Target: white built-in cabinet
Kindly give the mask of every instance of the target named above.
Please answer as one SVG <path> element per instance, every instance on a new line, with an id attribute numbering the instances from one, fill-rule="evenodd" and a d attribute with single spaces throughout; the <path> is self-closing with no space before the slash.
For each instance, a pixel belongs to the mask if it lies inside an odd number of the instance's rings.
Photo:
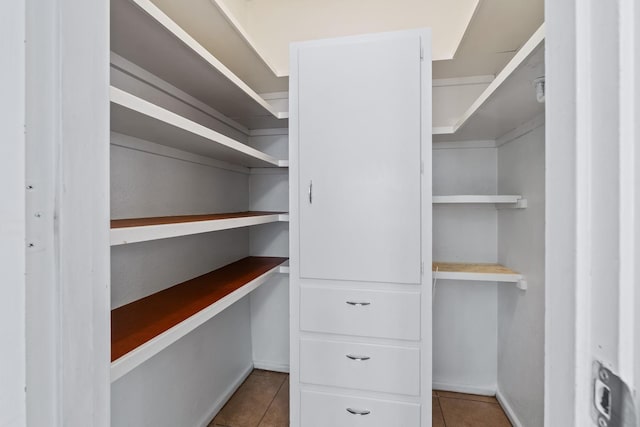
<path id="1" fill-rule="evenodd" d="M 291 50 L 290 104 L 291 241 L 291 426 L 426 426 L 431 416 L 431 275 L 423 269 L 431 263 L 431 87 L 430 32 L 426 30 L 393 33 L 293 44 Z"/>

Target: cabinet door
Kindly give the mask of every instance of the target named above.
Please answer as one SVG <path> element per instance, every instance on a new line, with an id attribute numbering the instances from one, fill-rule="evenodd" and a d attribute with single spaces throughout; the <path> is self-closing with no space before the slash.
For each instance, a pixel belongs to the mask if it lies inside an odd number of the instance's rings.
<path id="1" fill-rule="evenodd" d="M 431 114 L 421 111 L 421 41 L 418 35 L 391 35 L 375 39 L 338 41 L 307 46 L 299 52 L 298 81 L 300 224 L 300 276 L 306 278 L 403 283 L 420 283 L 421 201 L 421 114 Z"/>

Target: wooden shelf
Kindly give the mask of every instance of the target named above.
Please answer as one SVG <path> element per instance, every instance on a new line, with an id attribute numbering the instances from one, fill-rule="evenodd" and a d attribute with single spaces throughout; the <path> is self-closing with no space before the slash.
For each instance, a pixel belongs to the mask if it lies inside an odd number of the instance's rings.
<path id="1" fill-rule="evenodd" d="M 433 204 L 505 204 L 516 205 L 516 207 L 526 207 L 526 199 L 524 199 L 519 195 L 447 195 L 445 196 L 433 196 L 432 200 Z"/>
<path id="2" fill-rule="evenodd" d="M 433 142 L 476 140 L 495 140 L 524 124 L 538 115 L 544 113 L 544 103 L 537 102 L 535 90 L 533 83 L 535 79 L 544 76 L 544 45 L 545 33 L 543 24 L 526 43 L 457 122 L 454 126 L 434 128 Z"/>
<path id="3" fill-rule="evenodd" d="M 112 86 L 110 90 L 111 108 L 111 130 L 120 133 L 146 140 L 174 148 L 214 158 L 226 162 L 249 167 L 279 167 L 284 162 L 230 138 L 222 134 Z"/>
<path id="4" fill-rule="evenodd" d="M 478 281 L 501 282 L 509 282 L 516 283 L 520 289 L 526 289 L 526 282 L 523 275 L 499 264 L 483 263 L 456 263 L 434 262 L 432 264 L 433 278 L 440 280 L 461 280 Z"/>
<path id="5" fill-rule="evenodd" d="M 277 272 L 279 267 L 288 258 L 270 257 L 248 257 L 226 266 L 115 309 L 111 313 L 111 328 L 112 332 L 111 347 L 111 382 L 115 381 L 136 367 L 213 317 L 255 289 Z"/>
<path id="6" fill-rule="evenodd" d="M 271 128 L 287 127 L 286 114 L 277 111 L 259 95 L 149 0 L 111 0 L 111 48 L 114 52 L 187 93 L 199 99 L 226 116 L 251 129 L 255 128 L 253 121 L 258 119 L 260 127 Z"/>
<path id="7" fill-rule="evenodd" d="M 111 246 L 169 238 L 209 232 L 257 225 L 275 222 L 288 221 L 289 217 L 287 213 L 275 212 L 240 212 L 236 213 L 228 213 L 200 215 L 138 218 L 111 220 L 110 240 Z"/>

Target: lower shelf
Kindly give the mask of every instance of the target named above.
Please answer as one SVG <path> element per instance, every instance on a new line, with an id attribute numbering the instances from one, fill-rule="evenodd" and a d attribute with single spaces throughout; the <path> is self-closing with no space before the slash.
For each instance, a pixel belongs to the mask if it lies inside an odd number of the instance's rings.
<path id="1" fill-rule="evenodd" d="M 115 309 L 111 313 L 111 382 L 115 381 L 199 326 L 254 290 L 279 270 L 280 266 L 288 258 L 274 257 L 248 257 L 239 261 Z"/>
<path id="2" fill-rule="evenodd" d="M 523 275 L 499 264 L 481 263 L 455 263 L 433 262 L 432 266 L 433 274 L 433 279 L 444 280 L 463 280 L 476 281 L 507 282 L 516 283 L 519 288 L 525 290 L 527 285 Z"/>

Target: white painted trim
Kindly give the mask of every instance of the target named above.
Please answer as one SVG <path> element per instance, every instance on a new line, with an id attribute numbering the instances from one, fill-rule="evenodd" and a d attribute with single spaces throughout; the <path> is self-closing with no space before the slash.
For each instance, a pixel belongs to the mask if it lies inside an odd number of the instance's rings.
<path id="1" fill-rule="evenodd" d="M 436 204 L 498 204 L 496 203 L 505 204 L 517 204 L 523 197 L 519 195 L 448 195 L 446 196 L 433 196 L 433 203 Z"/>
<path id="2" fill-rule="evenodd" d="M 481 75 L 477 76 L 462 77 L 452 78 L 434 79 L 432 83 L 432 87 L 462 86 L 468 85 L 489 84 L 495 79 L 495 75 Z"/>
<path id="3" fill-rule="evenodd" d="M 245 174 L 250 174 L 252 169 L 245 167 L 224 162 L 207 157 L 188 152 L 127 135 L 111 132 L 111 145 L 119 147 L 138 151 L 201 165 L 219 169 L 222 169 Z M 270 171 L 279 169 L 273 168 L 263 168 Z M 114 135 L 117 135 L 117 141 L 114 141 Z"/>
<path id="4" fill-rule="evenodd" d="M 517 283 L 523 280 L 524 276 L 520 274 L 507 274 L 485 273 L 452 272 L 444 271 L 437 271 L 432 274 L 433 279 L 442 280 L 454 280 L 471 281 L 496 282 Z"/>
<path id="5" fill-rule="evenodd" d="M 111 67 L 131 76 L 169 95 L 195 109 L 247 135 L 251 131 L 246 127 L 232 119 L 219 112 L 203 102 L 163 80 L 153 74 L 145 69 L 140 67 L 124 58 L 114 52 L 110 52 L 110 61 Z"/>
<path id="6" fill-rule="evenodd" d="M 288 99 L 289 93 L 288 91 L 280 91 L 282 92 L 277 92 L 261 93 L 262 98 L 266 100 L 283 99 Z"/>
<path id="7" fill-rule="evenodd" d="M 278 273 L 283 274 L 289 274 L 290 272 L 290 266 L 289 261 L 287 261 L 282 264 L 279 267 Z M 288 217 L 288 215 L 286 216 Z M 288 220 L 288 218 L 286 219 Z"/>
<path id="8" fill-rule="evenodd" d="M 288 175 L 288 168 L 251 168 L 250 170 L 250 174 L 253 175 Z"/>
<path id="9" fill-rule="evenodd" d="M 233 139 L 154 104 L 112 86 L 110 86 L 110 99 L 112 104 L 120 105 L 133 114 L 138 114 L 146 116 L 156 120 L 160 124 L 164 124 L 184 131 L 187 135 L 192 135 L 209 140 L 212 144 L 216 144 L 234 151 L 245 156 L 250 159 L 259 161 L 276 166 L 278 166 L 281 161 Z"/>
<path id="10" fill-rule="evenodd" d="M 529 133 L 545 124 L 545 117 L 544 113 L 542 113 L 510 132 L 502 136 L 496 140 L 496 146 L 499 147 L 515 140 Z"/>
<path id="11" fill-rule="evenodd" d="M 254 366 L 250 364 L 229 386 L 222 394 L 219 398 L 215 400 L 209 409 L 196 425 L 198 427 L 208 427 L 210 423 L 238 389 L 249 376 L 253 372 Z"/>
<path id="12" fill-rule="evenodd" d="M 509 403 L 508 399 L 503 395 L 499 388 L 498 388 L 496 392 L 496 398 L 513 426 L 514 427 L 524 427 L 524 424 L 520 422 L 520 421 L 512 407 Z"/>
<path id="13" fill-rule="evenodd" d="M 268 361 L 260 361 L 254 360 L 254 368 L 259 369 L 278 372 L 285 373 L 290 373 L 290 365 L 288 364 L 275 363 Z"/>
<path id="14" fill-rule="evenodd" d="M 456 131 L 454 126 L 443 126 L 439 127 L 433 127 L 432 130 L 432 135 L 451 134 L 452 134 Z"/>
<path id="15" fill-rule="evenodd" d="M 275 267 L 252 280 L 240 288 L 211 305 L 140 346 L 119 358 L 111 363 L 111 382 L 114 382 L 178 340 L 206 322 L 218 314 L 256 289 L 270 278 L 278 271 L 279 267 Z"/>
<path id="16" fill-rule="evenodd" d="M 243 81 L 232 72 L 213 55 L 193 38 L 149 0 L 128 0 L 134 3 L 160 25 L 164 27 L 170 34 L 176 38 L 188 49 L 208 63 L 211 67 L 213 71 L 220 74 L 241 90 L 257 104 L 275 117 L 278 117 L 278 112 Z"/>
<path id="17" fill-rule="evenodd" d="M 433 390 L 437 390 L 461 393 L 472 394 L 484 396 L 496 396 L 496 389 L 497 389 L 495 384 L 482 386 L 475 386 L 463 384 L 457 384 L 453 383 L 441 382 L 434 381 L 432 387 Z"/>
<path id="18" fill-rule="evenodd" d="M 233 218 L 203 221 L 198 221 L 135 227 L 111 228 L 110 233 L 110 245 L 114 246 L 161 239 L 205 233 L 216 231 L 252 226 L 276 222 L 283 222 L 288 221 L 288 215 L 274 213 L 257 216 Z"/>
<path id="19" fill-rule="evenodd" d="M 250 137 L 261 136 L 289 135 L 289 131 L 288 128 L 274 128 L 272 129 L 258 129 L 250 130 L 248 134 Z"/>
<path id="20" fill-rule="evenodd" d="M 495 140 L 478 140 L 476 141 L 449 141 L 433 142 L 433 150 L 446 149 L 467 149 L 490 148 L 497 148 Z"/>

